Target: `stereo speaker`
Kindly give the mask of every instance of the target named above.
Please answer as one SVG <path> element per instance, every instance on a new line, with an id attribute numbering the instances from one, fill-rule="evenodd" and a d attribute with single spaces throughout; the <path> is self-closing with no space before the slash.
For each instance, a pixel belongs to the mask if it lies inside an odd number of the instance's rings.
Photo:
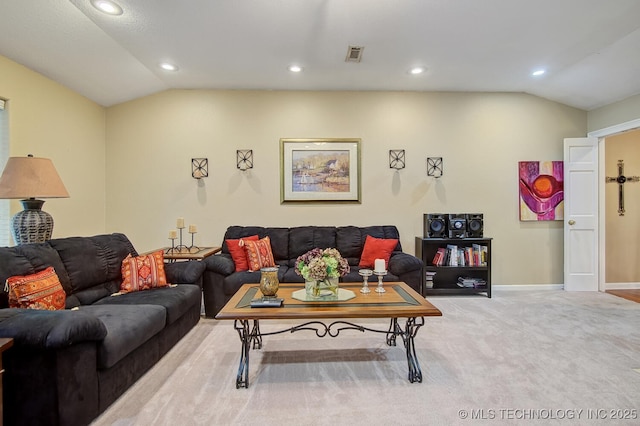
<path id="1" fill-rule="evenodd" d="M 446 219 L 446 215 L 444 214 L 432 213 L 434 214 L 424 214 L 424 238 L 446 238 L 447 234 Z"/>
<path id="2" fill-rule="evenodd" d="M 466 215 L 467 231 L 467 238 L 483 238 L 483 214 L 477 213 L 470 213 Z"/>
<path id="3" fill-rule="evenodd" d="M 449 238 L 465 238 L 467 229 L 466 224 L 466 214 L 449 214 L 447 222 L 448 234 Z"/>

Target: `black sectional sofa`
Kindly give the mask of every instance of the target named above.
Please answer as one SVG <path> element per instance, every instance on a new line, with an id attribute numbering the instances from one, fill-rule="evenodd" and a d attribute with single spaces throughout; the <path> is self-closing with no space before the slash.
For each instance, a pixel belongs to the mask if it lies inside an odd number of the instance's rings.
<path id="1" fill-rule="evenodd" d="M 199 321 L 201 309 L 201 287 L 204 264 L 196 261 L 165 264 L 166 281 L 177 285 L 112 296 L 120 288 L 122 260 L 128 255 L 137 256 L 136 250 L 123 233 L 89 237 L 74 237 L 51 240 L 45 243 L 0 248 L 0 280 L 3 284 L 8 277 L 33 274 L 53 265 L 66 294 L 66 309 L 58 311 L 8 308 L 6 292 L 0 293 L 0 336 L 14 338 L 14 346 L 4 353 L 3 400 L 5 425 L 86 425 L 98 416 L 167 352 Z"/>
<path id="2" fill-rule="evenodd" d="M 314 248 L 336 248 L 348 262 L 351 268 L 350 273 L 339 280 L 343 282 L 362 282 L 358 267 L 367 235 L 383 239 L 398 239 L 398 243 L 390 258 L 388 266 L 388 274 L 384 277 L 384 281 L 403 281 L 420 293 L 422 284 L 423 262 L 419 258 L 403 252 L 397 227 L 389 225 L 364 227 L 348 226 L 337 227 L 319 226 L 308 226 L 285 228 L 276 227 L 232 226 L 226 230 L 221 252 L 205 259 L 206 269 L 203 276 L 203 287 L 205 311 L 206 316 L 213 318 L 226 303 L 244 283 L 257 283 L 260 279 L 260 272 L 235 272 L 235 266 L 226 243 L 226 239 L 238 239 L 256 234 L 261 238 L 269 236 L 275 263 L 279 265 L 278 274 L 279 281 L 287 283 L 296 282 L 304 283 L 304 279 L 295 273 L 295 261 L 301 255 Z"/>

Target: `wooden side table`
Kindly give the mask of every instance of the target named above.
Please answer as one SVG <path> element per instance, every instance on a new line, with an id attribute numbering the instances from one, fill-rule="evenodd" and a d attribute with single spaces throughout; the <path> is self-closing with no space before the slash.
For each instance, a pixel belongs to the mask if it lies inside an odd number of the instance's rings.
<path id="1" fill-rule="evenodd" d="M 222 247 L 202 247 L 197 251 L 171 251 L 171 247 L 163 247 L 164 255 L 164 259 L 170 262 L 174 262 L 178 260 L 203 260 L 203 259 L 221 251 Z"/>
<path id="2" fill-rule="evenodd" d="M 3 404 L 2 406 L 3 399 L 3 395 L 2 376 L 4 376 L 4 371 L 2 363 L 2 354 L 7 350 L 13 346 L 13 338 L 0 338 L 0 426 L 3 424 Z"/>

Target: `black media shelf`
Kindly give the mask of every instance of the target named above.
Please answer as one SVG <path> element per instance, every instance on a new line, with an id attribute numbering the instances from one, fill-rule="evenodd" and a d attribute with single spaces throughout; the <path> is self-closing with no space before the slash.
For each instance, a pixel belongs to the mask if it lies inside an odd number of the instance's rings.
<path id="1" fill-rule="evenodd" d="M 415 250 L 416 256 L 422 259 L 425 265 L 422 286 L 424 295 L 465 295 L 486 294 L 487 297 L 491 298 L 491 246 L 492 238 L 431 238 L 415 237 Z M 479 256 L 486 262 L 478 266 L 451 266 L 446 263 L 450 261 L 445 258 L 445 264 L 435 266 L 433 262 L 439 249 L 446 249 L 454 245 L 461 252 L 467 251 L 473 253 L 473 248 L 483 247 L 484 255 Z M 476 280 L 483 280 L 487 284 L 479 287 L 462 287 L 458 284 L 460 276 L 471 281 Z M 428 273 L 432 273 L 432 287 L 427 286 L 428 281 L 426 277 Z"/>

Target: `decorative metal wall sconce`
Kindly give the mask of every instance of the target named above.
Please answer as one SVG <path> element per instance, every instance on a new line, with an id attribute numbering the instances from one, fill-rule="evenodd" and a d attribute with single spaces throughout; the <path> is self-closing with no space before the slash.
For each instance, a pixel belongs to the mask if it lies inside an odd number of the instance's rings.
<path id="1" fill-rule="evenodd" d="M 443 176 L 443 157 L 427 157 L 427 175 L 431 177 L 439 178 L 439 177 Z"/>
<path id="2" fill-rule="evenodd" d="M 401 150 L 389 150 L 389 167 L 398 170 L 405 169 L 405 150 L 403 149 Z"/>
<path id="3" fill-rule="evenodd" d="M 192 177 L 196 179 L 200 179 L 204 177 L 208 177 L 208 158 L 192 158 Z"/>
<path id="4" fill-rule="evenodd" d="M 252 150 L 237 150 L 237 168 L 240 170 L 245 171 L 253 168 L 253 154 Z"/>

